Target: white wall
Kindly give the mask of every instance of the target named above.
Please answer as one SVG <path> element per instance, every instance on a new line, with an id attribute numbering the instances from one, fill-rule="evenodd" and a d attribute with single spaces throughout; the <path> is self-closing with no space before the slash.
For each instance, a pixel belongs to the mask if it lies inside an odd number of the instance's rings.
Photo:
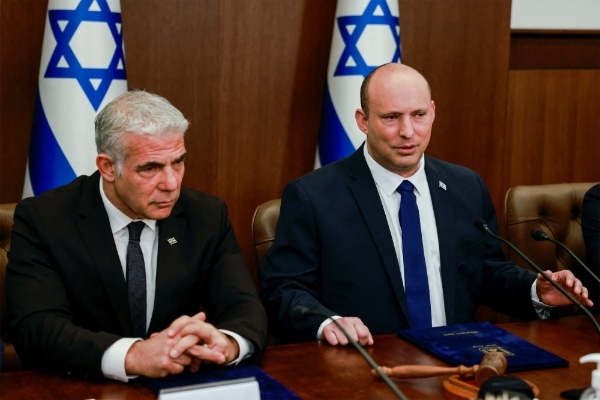
<path id="1" fill-rule="evenodd" d="M 511 29 L 567 30 L 600 30 L 600 0 L 512 0 L 511 25 Z"/>

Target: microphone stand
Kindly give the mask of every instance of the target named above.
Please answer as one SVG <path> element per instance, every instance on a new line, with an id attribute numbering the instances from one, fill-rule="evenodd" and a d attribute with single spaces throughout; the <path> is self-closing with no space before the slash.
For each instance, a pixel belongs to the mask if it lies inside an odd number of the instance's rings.
<path id="1" fill-rule="evenodd" d="M 507 245 L 521 257 L 540 274 L 558 290 L 575 304 L 589 317 L 589 318 L 600 335 L 600 326 L 598 323 L 589 311 L 569 293 L 563 288 L 546 275 L 546 273 L 528 258 L 511 243 L 503 238 L 491 232 L 484 220 L 478 218 L 474 223 L 475 227 L 479 230 L 487 233 L 491 236 Z"/>
<path id="2" fill-rule="evenodd" d="M 553 239 L 549 236 L 542 230 L 542 229 L 538 228 L 531 231 L 530 234 L 534 240 L 539 241 L 549 241 L 561 247 L 570 254 L 572 258 L 576 260 L 599 284 L 600 282 L 600 278 L 593 272 L 565 245 L 557 240 Z"/>
<path id="3" fill-rule="evenodd" d="M 347 331 L 334 319 L 331 321 L 339 328 L 349 341 L 360 353 L 363 357 L 380 376 L 398 397 L 403 400 L 409 400 L 398 388 L 385 373 L 383 373 L 377 364 L 366 352 L 361 345 L 351 338 Z M 303 306 L 295 306 L 291 312 L 294 319 L 304 319 L 308 314 L 322 316 L 330 320 L 331 316 L 316 310 L 313 310 Z"/>

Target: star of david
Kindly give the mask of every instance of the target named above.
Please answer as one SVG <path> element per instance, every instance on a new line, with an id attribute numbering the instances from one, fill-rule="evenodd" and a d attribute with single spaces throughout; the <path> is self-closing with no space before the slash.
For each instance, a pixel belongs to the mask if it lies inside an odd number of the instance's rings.
<path id="1" fill-rule="evenodd" d="M 398 17 L 392 15 L 390 10 L 385 0 L 371 0 L 368 4 L 363 14 L 356 16 L 343 16 L 337 18 L 339 29 L 345 44 L 345 46 L 333 76 L 356 75 L 361 75 L 365 77 L 379 65 L 371 66 L 367 65 L 357 46 L 358 41 L 368 25 L 388 25 L 396 43 L 396 48 L 394 52 L 394 56 L 391 62 L 397 62 L 400 58 L 400 41 Z M 382 14 L 376 15 L 376 11 L 378 14 L 380 9 Z M 352 59 L 354 63 L 348 62 Z M 354 28 L 352 31 L 349 26 Z"/>
<path id="2" fill-rule="evenodd" d="M 126 79 L 122 34 L 121 25 L 121 14 L 117 12 L 111 12 L 106 0 L 81 0 L 79 4 L 75 10 L 48 10 L 48 16 L 50 25 L 57 43 L 47 67 L 44 78 L 72 78 L 77 80 L 96 112 L 109 88 L 112 81 L 118 79 L 122 80 Z M 114 40 L 116 45 L 115 51 L 107 68 L 83 68 L 69 44 L 82 21 L 103 22 L 107 24 Z M 92 79 L 100 82 L 96 89 L 92 83 Z M 93 40 L 89 44 L 93 46 Z"/>

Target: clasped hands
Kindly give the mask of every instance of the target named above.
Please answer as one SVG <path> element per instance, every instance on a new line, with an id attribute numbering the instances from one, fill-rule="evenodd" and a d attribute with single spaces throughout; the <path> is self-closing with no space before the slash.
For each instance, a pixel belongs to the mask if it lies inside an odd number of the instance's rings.
<path id="1" fill-rule="evenodd" d="M 125 361 L 125 370 L 128 375 L 138 375 L 150 377 L 162 377 L 172 374 L 179 374 L 189 365 L 191 372 L 197 372 L 202 362 L 210 362 L 218 364 L 228 364 L 237 358 L 239 354 L 239 346 L 236 340 L 220 331 L 206 321 L 206 315 L 203 311 L 191 317 L 185 315 L 177 319 L 166 329 L 160 332 L 154 333 L 146 340 L 135 342 L 128 351 Z"/>

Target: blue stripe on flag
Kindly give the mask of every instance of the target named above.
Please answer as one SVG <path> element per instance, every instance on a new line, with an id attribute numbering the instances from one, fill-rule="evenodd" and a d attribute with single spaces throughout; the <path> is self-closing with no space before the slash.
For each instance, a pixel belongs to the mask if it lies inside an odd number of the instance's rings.
<path id="1" fill-rule="evenodd" d="M 59 145 L 51 129 L 42 106 L 39 90 L 36 97 L 36 102 L 29 154 L 29 173 L 34 195 L 38 195 L 52 188 L 66 184 L 75 179 L 76 175 Z"/>
<path id="2" fill-rule="evenodd" d="M 343 127 L 334 107 L 329 90 L 328 85 L 326 85 L 325 91 L 318 146 L 320 163 L 323 166 L 348 156 L 355 151 L 354 147 Z"/>

